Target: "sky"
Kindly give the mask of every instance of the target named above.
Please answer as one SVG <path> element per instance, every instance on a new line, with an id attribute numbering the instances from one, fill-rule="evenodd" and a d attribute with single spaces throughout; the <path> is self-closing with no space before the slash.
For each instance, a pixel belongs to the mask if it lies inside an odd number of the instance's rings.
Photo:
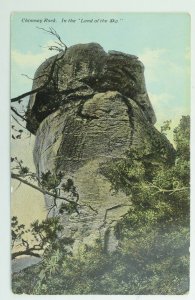
<path id="1" fill-rule="evenodd" d="M 64 42 L 69 46 L 79 43 L 97 42 L 106 50 L 116 50 L 135 55 L 145 64 L 145 77 L 147 90 L 152 104 L 157 117 L 157 129 L 161 126 L 165 120 L 172 120 L 172 128 L 177 125 L 181 116 L 190 113 L 190 15 L 186 13 L 14 13 L 11 18 L 11 93 L 13 97 L 31 89 L 32 81 L 21 74 L 25 74 L 33 78 L 35 72 L 38 66 L 48 57 L 55 54 L 48 50 L 48 46 L 54 45 L 54 38 L 42 30 L 38 29 L 37 27 L 48 29 L 52 26 L 58 33 Z M 25 163 L 29 165 L 33 171 L 32 149 L 35 137 L 31 136 L 31 138 L 15 141 L 12 145 L 11 151 L 14 155 L 21 156 Z M 21 199 L 22 194 L 33 199 L 33 192 L 23 186 L 16 190 L 16 183 L 14 183 L 13 204 L 13 211 L 22 217 L 28 209 L 25 199 Z M 43 209 L 44 205 L 43 198 L 36 194 L 36 200 L 33 207 L 31 217 L 28 216 L 28 220 L 35 218 L 39 209 L 39 216 L 44 217 Z M 24 103 L 24 107 L 28 100 L 27 98 Z M 40 206 L 39 198 L 42 201 Z M 171 133 L 169 138 L 172 139 Z"/>

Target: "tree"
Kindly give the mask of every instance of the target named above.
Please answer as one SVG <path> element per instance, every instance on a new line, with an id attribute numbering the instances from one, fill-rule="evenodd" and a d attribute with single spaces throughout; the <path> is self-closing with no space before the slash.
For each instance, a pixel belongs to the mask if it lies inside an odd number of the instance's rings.
<path id="1" fill-rule="evenodd" d="M 40 222 L 37 220 L 32 223 L 29 230 L 26 230 L 24 224 L 18 224 L 18 219 L 14 216 L 11 223 L 12 231 L 12 248 L 17 245 L 18 246 L 22 246 L 22 250 L 12 252 L 12 259 L 16 258 L 23 255 L 28 255 L 37 257 L 41 257 L 46 249 L 53 243 L 57 242 L 59 238 L 59 234 L 63 228 L 59 221 L 59 217 L 50 218 Z M 30 243 L 28 240 L 29 239 L 24 236 L 30 232 L 33 238 Z"/>
<path id="2" fill-rule="evenodd" d="M 174 137 L 176 145 L 176 157 L 172 166 L 165 164 L 161 166 L 153 164 L 138 153 L 134 153 L 119 163 L 109 165 L 107 174 L 112 182 L 113 188 L 125 191 L 131 198 L 133 205 L 128 214 L 116 225 L 115 232 L 119 239 L 119 245 L 116 251 L 111 253 L 106 253 L 99 240 L 95 247 L 87 247 L 78 254 L 73 256 L 65 251 L 63 245 L 52 245 L 48 249 L 41 264 L 27 269 L 13 277 L 13 289 L 16 293 L 43 294 L 142 294 L 183 294 L 187 292 L 189 287 L 189 211 L 190 204 L 189 185 L 189 117 L 182 117 L 179 125 L 174 131 Z M 39 276 L 35 278 L 35 274 Z"/>
<path id="3" fill-rule="evenodd" d="M 62 202 L 60 210 L 60 214 L 65 210 L 69 212 L 74 211 L 79 214 L 79 209 L 83 206 L 78 203 L 79 196 L 73 182 L 70 178 L 63 185 L 61 182 L 63 175 L 61 172 L 58 174 L 53 174 L 49 171 L 41 174 L 40 178 L 35 173 L 30 170 L 28 166 L 24 166 L 23 161 L 17 157 L 11 157 L 11 178 L 15 180 L 19 181 L 19 185 L 24 184 L 40 192 L 44 195 L 48 195 L 53 197 L 53 203 L 49 209 L 47 216 L 49 216 L 51 210 L 57 206 L 57 201 Z M 22 104 L 23 101 L 26 97 L 44 90 L 50 83 L 53 79 L 54 73 L 58 71 L 58 64 L 60 60 L 62 60 L 67 50 L 67 46 L 62 40 L 58 33 L 51 27 L 47 30 L 43 28 L 37 27 L 38 29 L 43 31 L 55 38 L 56 40 L 53 45 L 52 45 L 47 48 L 51 51 L 55 51 L 57 54 L 49 65 L 45 69 L 45 73 L 38 77 L 32 79 L 27 75 L 23 75 L 30 79 L 35 80 L 44 77 L 44 82 L 41 86 L 11 99 L 11 107 L 12 117 L 16 124 L 12 124 L 12 140 L 22 139 L 24 134 L 29 131 L 25 124 L 27 120 L 26 117 L 28 113 L 27 108 L 22 107 L 23 114 L 17 110 Z M 24 238 L 26 231 L 23 224 L 18 224 L 17 217 L 14 216 L 12 220 L 12 241 L 14 246 L 17 240 L 23 249 L 13 253 L 12 258 L 15 258 L 21 255 L 27 255 L 40 256 L 40 251 L 44 250 L 46 245 L 54 237 L 48 235 L 48 231 L 45 238 L 38 245 L 30 246 L 28 242 Z M 41 232 L 36 232 L 37 228 L 41 229 L 52 226 L 52 221 L 56 226 L 56 230 L 59 230 L 60 226 L 55 218 L 53 219 L 48 219 L 40 223 L 32 223 L 30 231 L 35 238 L 35 233 L 40 236 Z M 88 206 L 91 210 L 95 211 L 89 204 Z M 67 197 L 63 194 L 68 195 Z"/>
<path id="4" fill-rule="evenodd" d="M 66 211 L 69 213 L 76 212 L 78 215 L 80 208 L 88 206 L 92 211 L 97 212 L 91 205 L 83 205 L 79 204 L 79 195 L 72 179 L 67 179 L 66 183 L 61 184 L 61 181 L 64 175 L 61 171 L 57 174 L 53 174 L 49 171 L 41 174 L 39 179 L 36 174 L 31 172 L 27 166 L 23 166 L 23 161 L 16 158 L 18 157 L 12 157 L 11 160 L 13 165 L 13 169 L 11 175 L 12 178 L 17 180 L 21 183 L 23 183 L 29 186 L 45 195 L 45 194 L 49 195 L 53 197 L 53 204 L 48 209 L 47 219 L 40 223 L 38 220 L 32 223 L 29 230 L 25 230 L 25 224 L 18 224 L 18 220 L 16 216 L 13 216 L 11 225 L 12 229 L 12 248 L 14 249 L 14 253 L 12 255 L 12 260 L 22 255 L 28 255 L 33 256 L 40 257 L 44 250 L 47 249 L 48 245 L 54 242 L 58 237 L 57 232 L 62 230 L 64 228 L 60 224 L 60 220 L 59 216 L 52 218 L 48 218 L 50 213 L 53 208 L 57 207 L 57 200 L 63 200 L 60 206 L 59 211 L 59 215 Z M 31 233 L 35 240 L 40 242 L 37 244 L 29 245 L 28 240 L 24 237 L 26 233 Z M 22 250 L 16 251 L 14 245 L 15 247 L 16 241 L 19 246 L 23 248 Z M 67 197 L 61 195 L 62 191 L 65 196 L 67 192 Z M 15 171 L 13 174 L 13 170 Z M 57 186 L 61 186 L 60 188 Z"/>

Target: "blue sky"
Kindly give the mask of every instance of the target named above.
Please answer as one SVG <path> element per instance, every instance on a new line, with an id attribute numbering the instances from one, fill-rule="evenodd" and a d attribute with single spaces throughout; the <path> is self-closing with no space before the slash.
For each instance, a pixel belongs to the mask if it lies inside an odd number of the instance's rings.
<path id="1" fill-rule="evenodd" d="M 36 69 L 45 58 L 54 54 L 49 51 L 45 47 L 53 44 L 53 38 L 48 34 L 38 29 L 37 26 L 47 29 L 51 26 L 57 31 L 68 46 L 78 43 L 98 42 L 103 46 L 105 50 L 118 50 L 137 55 L 145 66 L 145 72 L 146 84 L 149 95 L 157 116 L 157 126 L 160 126 L 164 120 L 172 119 L 175 126 L 182 114 L 189 114 L 190 110 L 190 15 L 183 13 L 77 13 L 18 13 L 12 15 L 12 32 L 11 36 L 12 66 L 12 95 L 15 96 L 31 88 L 32 82 L 20 74 L 27 74 L 32 77 Z M 44 22 L 45 19 L 55 19 L 55 23 Z M 28 20 L 41 20 L 41 22 L 29 22 Z M 70 24 L 69 19 L 76 20 Z M 62 19 L 68 21 L 62 23 Z M 113 18 L 116 22 L 110 22 Z M 93 19 L 92 23 L 89 21 Z"/>

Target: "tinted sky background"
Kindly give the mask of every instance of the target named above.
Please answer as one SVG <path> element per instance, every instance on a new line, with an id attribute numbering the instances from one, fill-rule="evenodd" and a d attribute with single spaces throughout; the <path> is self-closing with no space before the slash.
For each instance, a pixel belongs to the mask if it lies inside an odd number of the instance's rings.
<path id="1" fill-rule="evenodd" d="M 182 115 L 190 114 L 190 15 L 182 13 L 90 13 L 17 13 L 12 16 L 11 47 L 11 59 L 12 63 L 11 72 L 11 93 L 13 97 L 31 89 L 32 81 L 20 74 L 26 74 L 32 78 L 38 66 L 48 57 L 55 54 L 47 49 L 47 46 L 54 44 L 54 38 L 48 34 L 41 30 L 37 29 L 37 26 L 47 29 L 51 26 L 58 32 L 64 42 L 69 46 L 79 43 L 97 42 L 101 44 L 106 51 L 111 50 L 116 50 L 137 55 L 145 66 L 145 75 L 146 85 L 149 96 L 157 117 L 157 122 L 156 126 L 159 128 L 165 120 L 172 119 L 172 127 L 175 127 Z M 28 221 L 30 215 L 32 219 L 37 215 L 37 210 L 42 211 L 44 206 L 43 201 L 40 208 L 39 196 L 36 192 L 36 199 L 33 201 L 33 193 L 27 188 L 23 187 L 14 192 L 13 210 L 16 214 L 25 215 Z M 26 164 L 33 168 L 32 155 L 32 146 L 34 142 L 34 137 L 28 139 L 14 142 L 12 146 L 12 154 L 22 158 Z M 26 200 L 21 200 L 21 195 L 28 197 L 34 202 L 33 211 L 27 213 L 25 204 Z M 51 19 L 56 18 L 56 23 L 44 22 L 44 18 Z M 25 22 L 25 19 L 31 19 L 42 20 L 42 22 Z M 81 19 L 85 20 L 89 20 L 93 19 L 93 23 L 81 23 Z M 62 18 L 66 20 L 73 19 L 77 21 L 62 23 Z M 108 21 L 105 23 L 99 23 L 103 19 Z M 115 22 L 110 22 L 111 19 L 115 19 Z"/>

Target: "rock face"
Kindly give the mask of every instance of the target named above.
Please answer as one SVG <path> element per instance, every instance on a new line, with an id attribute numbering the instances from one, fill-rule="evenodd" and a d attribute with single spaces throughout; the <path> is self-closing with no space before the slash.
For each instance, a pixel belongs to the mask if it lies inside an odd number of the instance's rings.
<path id="1" fill-rule="evenodd" d="M 42 64 L 36 72 L 33 87 L 37 92 L 30 97 L 27 116 L 28 120 L 27 127 L 32 133 L 36 134 L 36 140 L 34 150 L 34 159 L 38 175 L 51 171 L 54 175 L 62 171 L 64 175 L 60 186 L 61 190 L 65 187 L 61 195 L 67 197 L 79 204 L 76 211 L 68 209 L 66 201 L 58 199 L 56 206 L 50 211 L 50 215 L 60 215 L 64 228 L 64 235 L 74 239 L 74 252 L 83 244 L 93 244 L 98 238 L 102 241 L 106 249 L 112 251 L 117 247 L 117 240 L 114 233 L 115 226 L 120 219 L 124 217 L 131 207 L 131 197 L 121 192 L 116 192 L 111 189 L 111 184 L 101 172 L 102 168 L 111 162 L 126 158 L 128 153 L 133 149 L 144 150 L 148 154 L 159 153 L 159 160 L 170 160 L 173 155 L 174 150 L 165 137 L 158 132 L 153 125 L 156 119 L 153 109 L 149 100 L 145 85 L 143 64 L 134 56 L 115 51 L 105 52 L 99 44 L 89 43 L 91 44 L 81 44 L 70 47 L 65 54 L 52 57 Z M 46 204 L 49 208 L 53 202 L 52 197 L 46 196 Z"/>
<path id="2" fill-rule="evenodd" d="M 27 128 L 34 134 L 42 120 L 48 115 L 55 111 L 68 102 L 73 102 L 83 99 L 87 99 L 96 94 L 109 91 L 117 91 L 123 95 L 132 99 L 140 106 L 146 117 L 153 125 L 156 120 L 155 115 L 148 96 L 145 85 L 144 72 L 144 66 L 135 56 L 115 51 L 109 51 L 107 54 L 100 45 L 93 43 L 88 44 L 81 44 L 75 45 L 69 48 L 64 55 L 60 54 L 58 56 L 59 59 L 53 69 L 52 65 L 58 57 L 52 57 L 44 62 L 38 69 L 34 77 L 33 89 L 44 87 L 38 92 L 32 95 L 29 103 Z M 44 85 L 48 80 L 50 76 L 50 70 L 52 74 L 50 82 L 46 87 Z"/>

